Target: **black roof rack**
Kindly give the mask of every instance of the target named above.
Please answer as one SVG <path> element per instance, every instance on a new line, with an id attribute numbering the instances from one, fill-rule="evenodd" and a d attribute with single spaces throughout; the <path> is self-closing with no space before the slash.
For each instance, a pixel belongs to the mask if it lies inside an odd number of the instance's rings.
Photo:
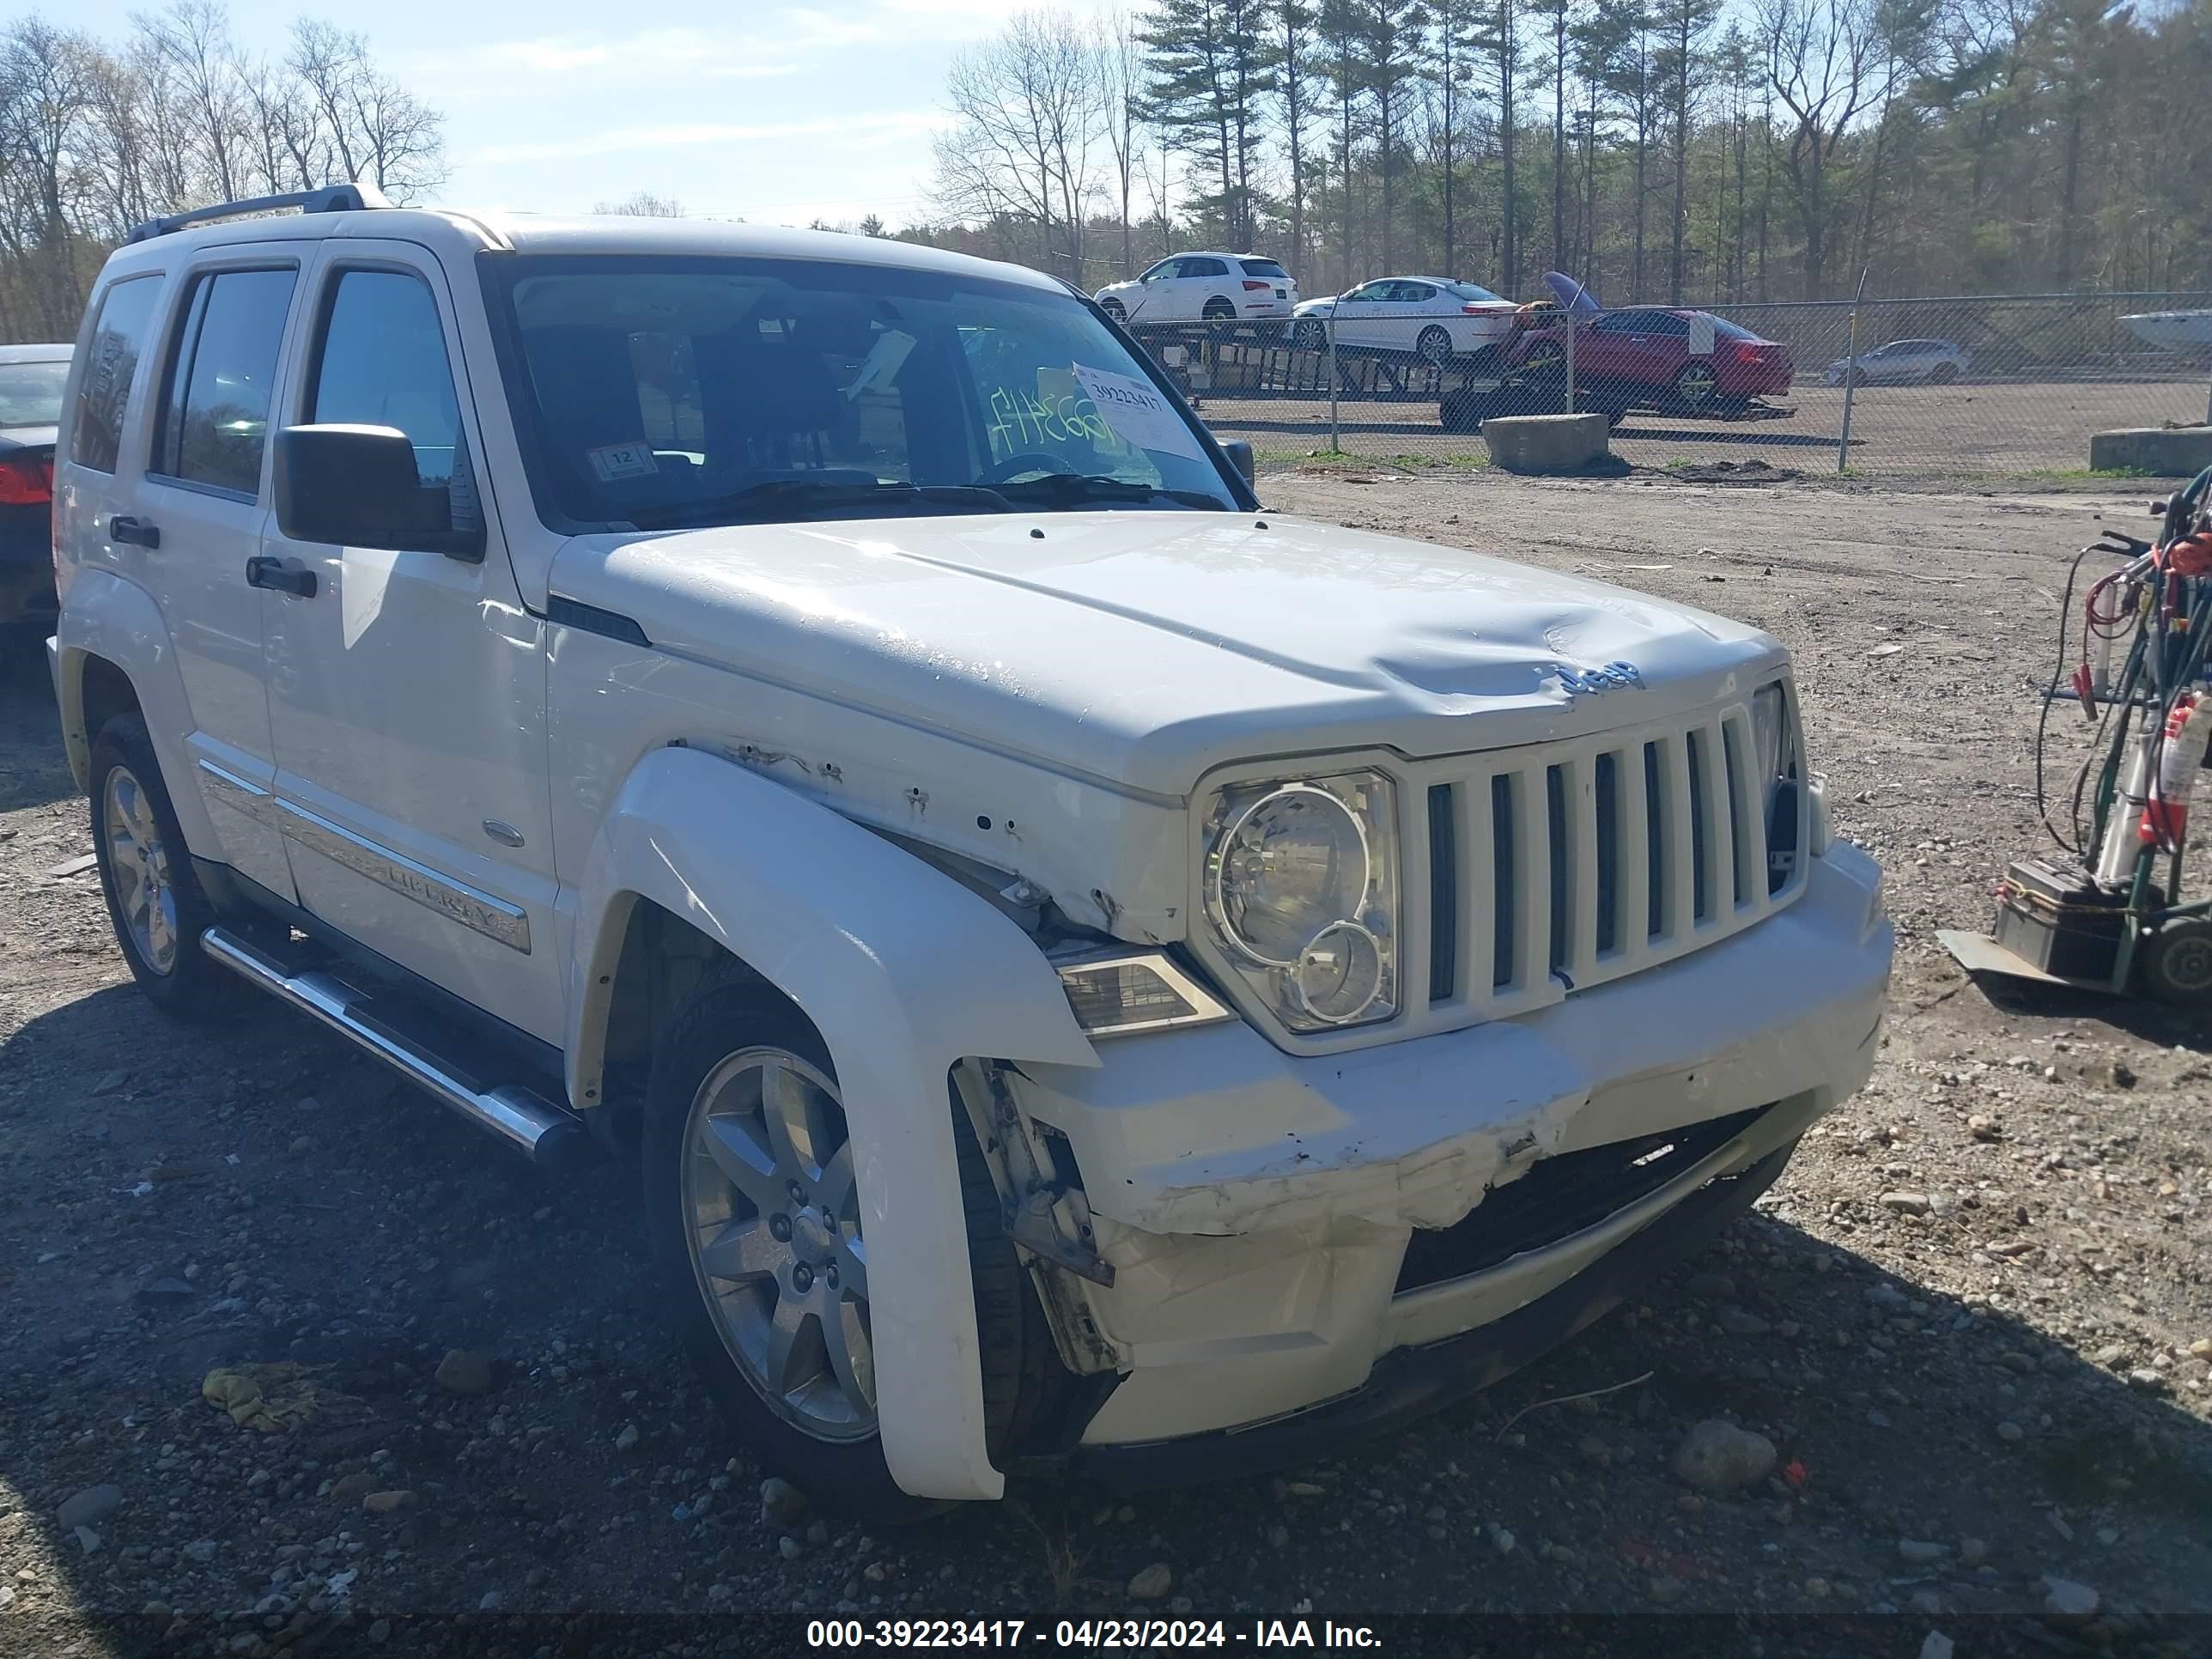
<path id="1" fill-rule="evenodd" d="M 307 214 L 372 210 L 392 205 L 375 186 L 356 183 L 329 185 L 314 191 L 280 194 L 212 205 L 144 222 L 131 229 L 125 241 L 135 244 L 196 224 L 287 208 L 296 208 Z"/>

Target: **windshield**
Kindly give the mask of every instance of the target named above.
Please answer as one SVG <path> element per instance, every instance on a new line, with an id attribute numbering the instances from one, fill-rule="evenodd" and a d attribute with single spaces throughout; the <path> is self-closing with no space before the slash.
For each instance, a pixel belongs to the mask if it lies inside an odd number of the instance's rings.
<path id="1" fill-rule="evenodd" d="M 1167 507 L 1235 508 L 1237 497 L 1186 410 L 1161 390 L 1107 325 L 1073 296 L 958 275 L 828 261 L 698 258 L 532 258 L 486 259 L 483 266 L 518 359 L 506 376 L 540 506 L 569 526 L 641 527 L 844 517 L 874 509 L 908 514 Z"/>
<path id="2" fill-rule="evenodd" d="M 1502 300 L 1501 296 L 1479 285 L 1464 282 L 1455 282 L 1447 285 L 1452 293 L 1463 300 L 1478 302 L 1510 303 Z"/>
<path id="3" fill-rule="evenodd" d="M 58 424 L 64 382 L 70 363 L 65 360 L 0 363 L 0 428 L 44 427 Z"/>

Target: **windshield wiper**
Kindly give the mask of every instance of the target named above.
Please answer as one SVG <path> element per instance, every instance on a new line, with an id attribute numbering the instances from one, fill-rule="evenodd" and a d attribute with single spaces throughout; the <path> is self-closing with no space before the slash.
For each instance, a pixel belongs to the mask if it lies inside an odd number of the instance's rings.
<path id="1" fill-rule="evenodd" d="M 745 520 L 763 515 L 757 509 L 773 511 L 787 507 L 882 507 L 915 504 L 986 513 L 1011 511 L 1014 504 L 991 487 L 978 485 L 920 485 L 895 482 L 857 483 L 785 477 L 761 481 L 721 495 L 678 502 L 630 514 L 628 521 L 640 530 L 703 525 L 724 519 Z"/>
<path id="2" fill-rule="evenodd" d="M 994 488 L 1008 499 L 1026 503 L 1034 501 L 1058 506 L 1100 501 L 1150 501 L 1158 498 L 1201 509 L 1228 510 L 1220 497 L 1200 491 L 1170 489 L 1102 475 L 1052 473 L 1033 479 L 995 484 Z"/>

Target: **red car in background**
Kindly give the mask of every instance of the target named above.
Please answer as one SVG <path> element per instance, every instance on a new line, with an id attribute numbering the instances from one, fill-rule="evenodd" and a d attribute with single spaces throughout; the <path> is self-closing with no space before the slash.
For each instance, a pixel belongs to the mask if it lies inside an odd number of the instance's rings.
<path id="1" fill-rule="evenodd" d="M 1790 388 L 1794 367 L 1789 349 L 1708 312 L 1655 307 L 1629 307 L 1595 311 L 1524 310 L 1522 325 L 1503 348 L 1502 366 L 1532 382 L 1563 375 L 1569 318 L 1574 331 L 1574 368 L 1578 406 L 1606 412 L 1615 420 L 1631 406 L 1714 415 L 1740 412 L 1753 398 L 1781 395 Z"/>

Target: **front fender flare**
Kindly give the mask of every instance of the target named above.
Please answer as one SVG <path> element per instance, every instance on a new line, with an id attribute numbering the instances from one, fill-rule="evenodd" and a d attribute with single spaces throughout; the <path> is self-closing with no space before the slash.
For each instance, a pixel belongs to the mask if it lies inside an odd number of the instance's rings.
<path id="1" fill-rule="evenodd" d="M 567 1054 L 572 1100 L 596 1100 L 608 993 L 635 902 L 647 897 L 718 941 L 794 1002 L 815 1024 L 830 1050 L 846 1106 L 871 1261 L 870 1295 L 883 1445 L 892 1475 L 909 1494 L 947 1499 L 996 1498 L 1004 1485 L 987 1451 L 975 1321 L 947 1084 L 950 1068 L 969 1056 L 1092 1066 L 1099 1062 L 1042 952 L 1019 927 L 984 900 L 884 839 L 770 781 L 700 750 L 670 746 L 648 754 L 629 775 L 597 833 L 580 883 Z"/>

